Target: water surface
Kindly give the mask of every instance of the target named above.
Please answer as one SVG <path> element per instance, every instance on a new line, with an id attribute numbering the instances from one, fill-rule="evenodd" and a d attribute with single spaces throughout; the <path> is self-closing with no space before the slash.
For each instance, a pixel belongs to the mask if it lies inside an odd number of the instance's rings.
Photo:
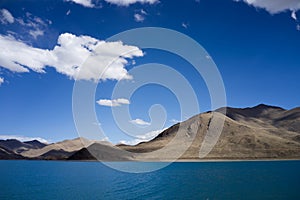
<path id="1" fill-rule="evenodd" d="M 133 174 L 116 171 L 98 162 L 71 162 L 49 161 L 0 161 L 0 173 L 1 177 L 0 182 L 0 199 L 68 199 L 124 199 L 300 199 L 300 161 L 274 161 L 238 162 L 226 162 L 174 163 L 165 168 L 155 172 L 139 174 Z"/>

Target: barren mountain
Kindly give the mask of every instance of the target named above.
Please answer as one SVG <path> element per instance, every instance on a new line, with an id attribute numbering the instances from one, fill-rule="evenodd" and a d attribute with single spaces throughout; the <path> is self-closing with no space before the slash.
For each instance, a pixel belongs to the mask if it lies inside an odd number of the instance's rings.
<path id="1" fill-rule="evenodd" d="M 279 107 L 262 105 L 249 108 L 221 108 L 215 111 L 203 113 L 195 116 L 183 122 L 176 124 L 165 130 L 156 137 L 150 141 L 131 146 L 122 144 L 115 146 L 108 142 L 98 141 L 92 141 L 82 138 L 73 139 L 47 145 L 36 141 L 22 142 L 15 140 L 0 140 L 0 159 L 25 159 L 78 160 L 93 160 L 97 159 L 107 161 L 131 161 L 129 160 L 150 161 L 189 160 L 218 159 L 226 160 L 237 159 L 300 159 L 300 108 L 296 108 L 288 110 Z M 218 122 L 224 122 L 224 126 L 219 127 Z M 205 154 L 206 150 L 210 150 L 209 147 L 213 147 L 211 151 L 207 151 L 207 155 Z M 226 109 L 226 115 L 223 114 Z"/>
<path id="2" fill-rule="evenodd" d="M 291 110 L 285 110 L 281 108 L 261 104 L 255 107 L 242 109 L 232 108 L 227 108 L 227 114 L 225 116 L 219 112 L 226 108 L 219 109 L 214 112 L 203 113 L 193 117 L 188 120 L 167 129 L 151 141 L 138 144 L 134 146 L 119 145 L 120 148 L 136 153 L 136 158 L 142 160 L 172 160 L 177 157 L 176 153 L 192 138 L 195 138 L 190 146 L 180 158 L 190 160 L 199 160 L 199 151 L 202 145 L 208 130 L 209 124 L 213 116 L 216 120 L 225 118 L 224 127 L 218 141 L 210 153 L 204 159 L 300 159 L 300 109 L 296 108 Z M 164 147 L 173 141 L 175 141 L 167 151 L 161 151 Z M 174 140 L 175 136 L 180 138 Z M 213 138 L 216 135 L 211 134 Z"/>
<path id="3" fill-rule="evenodd" d="M 83 142 L 83 141 L 88 144 L 90 143 L 92 143 L 87 140 L 82 138 L 75 138 L 77 139 L 69 140 L 65 140 L 61 142 L 51 144 L 39 149 L 31 149 L 27 151 L 23 151 L 21 154 L 22 156 L 31 158 L 38 157 L 42 158 L 45 154 L 48 156 L 50 156 L 45 153 L 52 151 L 53 152 L 57 151 L 66 154 L 72 152 L 78 151 L 84 147 Z M 61 157 L 66 157 L 64 156 L 58 156 Z"/>
<path id="4" fill-rule="evenodd" d="M 8 139 L 6 140 L 0 140 L 0 147 L 4 148 L 17 154 L 19 154 L 25 151 L 27 151 L 31 149 L 38 149 L 43 147 L 47 145 L 36 140 L 24 142 L 19 141 L 15 139 Z"/>

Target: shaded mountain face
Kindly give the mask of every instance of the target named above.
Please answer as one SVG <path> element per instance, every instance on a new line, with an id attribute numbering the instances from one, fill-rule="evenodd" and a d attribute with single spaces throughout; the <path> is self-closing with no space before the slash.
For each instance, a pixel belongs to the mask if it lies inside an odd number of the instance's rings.
<path id="1" fill-rule="evenodd" d="M 113 161 L 127 161 L 134 160 L 134 158 L 132 154 L 128 152 L 122 150 L 110 144 L 110 145 L 105 144 L 101 143 L 94 143 L 86 148 L 82 148 L 82 149 L 76 152 L 67 159 L 70 160 L 94 160 Z"/>
<path id="2" fill-rule="evenodd" d="M 17 154 L 19 154 L 25 151 L 27 151 L 31 149 L 38 149 L 43 147 L 47 145 L 36 140 L 24 142 L 19 141 L 15 139 L 9 139 L 7 140 L 0 140 L 0 147 L 2 147 Z"/>
<path id="3" fill-rule="evenodd" d="M 13 152 L 4 148 L 0 147 L 0 160 L 4 160 L 19 159 L 25 159 L 24 157 Z"/>
<path id="4" fill-rule="evenodd" d="M 33 141 L 27 141 L 23 142 L 23 143 L 31 145 L 33 148 L 39 149 L 44 147 L 48 145 L 40 142 L 41 141 L 35 140 L 31 140 Z"/>

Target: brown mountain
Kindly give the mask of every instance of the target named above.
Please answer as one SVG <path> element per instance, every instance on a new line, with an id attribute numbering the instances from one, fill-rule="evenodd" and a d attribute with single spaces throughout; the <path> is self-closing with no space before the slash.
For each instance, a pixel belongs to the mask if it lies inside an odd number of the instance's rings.
<path id="1" fill-rule="evenodd" d="M 195 116 L 179 124 L 177 124 L 164 131 L 151 141 L 132 146 L 120 145 L 120 148 L 136 153 L 136 158 L 142 160 L 172 160 L 177 157 L 176 153 L 185 144 L 189 142 L 190 138 L 195 137 L 191 145 L 179 159 L 199 160 L 199 150 L 206 134 L 213 115 L 218 120 L 225 119 L 224 127 L 218 141 L 212 150 L 204 159 L 300 159 L 300 108 L 296 108 L 291 110 L 287 110 L 277 107 L 264 105 L 262 104 L 254 107 L 241 109 L 237 108 L 222 108 L 212 112 L 203 113 Z M 167 151 L 158 151 L 172 142 L 176 134 L 179 139 L 174 142 Z M 224 109 L 228 110 L 226 116 L 221 113 Z"/>
<path id="2" fill-rule="evenodd" d="M 158 161 L 174 160 L 178 159 L 183 160 L 219 159 L 223 160 L 253 159 L 300 159 L 300 108 L 296 108 L 288 110 L 278 107 L 261 104 L 257 106 L 248 108 L 221 108 L 212 112 L 208 112 L 197 115 L 183 122 L 176 124 L 165 130 L 152 140 L 132 146 L 122 144 L 115 146 L 107 142 L 96 141 L 92 141 L 82 138 L 73 139 L 47 145 L 38 143 L 36 141 L 26 142 L 22 142 L 15 140 L 0 140 L 0 159 L 22 159 L 73 160 L 93 160 L 98 159 L 106 161 L 130 161 L 135 160 Z M 218 140 L 208 155 L 203 158 L 199 158 L 199 150 L 203 147 L 212 146 L 214 139 Z M 219 139 L 216 130 L 221 127 L 214 126 L 214 121 L 220 121 L 224 119 L 224 125 Z M 223 114 L 226 109 L 226 115 Z"/>

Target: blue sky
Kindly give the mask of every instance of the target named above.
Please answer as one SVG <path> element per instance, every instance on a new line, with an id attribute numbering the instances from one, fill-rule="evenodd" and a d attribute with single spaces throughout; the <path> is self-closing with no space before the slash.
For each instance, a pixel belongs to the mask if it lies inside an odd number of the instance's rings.
<path id="1" fill-rule="evenodd" d="M 152 49 L 141 49 L 135 46 L 119 42 L 110 43 L 104 41 L 109 37 L 126 30 L 143 27 L 161 27 L 175 30 L 191 37 L 204 47 L 216 64 L 222 76 L 226 91 L 228 107 L 248 107 L 262 103 L 280 106 L 287 109 L 298 107 L 300 100 L 299 90 L 300 86 L 300 23 L 297 16 L 300 5 L 298 0 L 283 1 L 279 0 L 254 1 L 212 0 L 191 1 L 143 0 L 114 0 L 92 1 L 88 0 L 52 1 L 26 1 L 0 1 L 0 42 L 1 46 L 0 55 L 0 137 L 4 138 L 16 136 L 34 138 L 39 137 L 51 141 L 56 141 L 78 137 L 72 114 L 72 93 L 75 79 L 94 81 L 103 66 L 95 66 L 80 77 L 76 77 L 76 71 L 89 54 L 88 48 L 92 49 L 102 42 L 101 58 L 105 64 L 111 55 L 117 56 L 128 50 L 135 50 L 127 57 L 122 57 L 119 62 L 113 65 L 110 73 L 105 74 L 106 79 L 99 82 L 95 95 L 95 110 L 101 126 L 109 140 L 115 143 L 122 141 L 132 142 L 137 140 L 122 133 L 114 122 L 110 106 L 117 104 L 120 106 L 129 105 L 132 121 L 146 127 L 150 120 L 148 110 L 154 104 L 162 104 L 168 116 L 164 128 L 192 116 L 181 116 L 179 104 L 174 95 L 166 88 L 156 85 L 148 85 L 141 88 L 129 99 L 111 99 L 112 92 L 115 85 L 121 77 L 130 79 L 129 70 L 146 63 L 160 63 L 176 69 L 189 81 L 197 95 L 201 112 L 210 110 L 210 97 L 202 77 L 196 74 L 191 65 L 185 60 L 171 53 Z M 98 104 L 99 99 L 102 103 Z"/>

